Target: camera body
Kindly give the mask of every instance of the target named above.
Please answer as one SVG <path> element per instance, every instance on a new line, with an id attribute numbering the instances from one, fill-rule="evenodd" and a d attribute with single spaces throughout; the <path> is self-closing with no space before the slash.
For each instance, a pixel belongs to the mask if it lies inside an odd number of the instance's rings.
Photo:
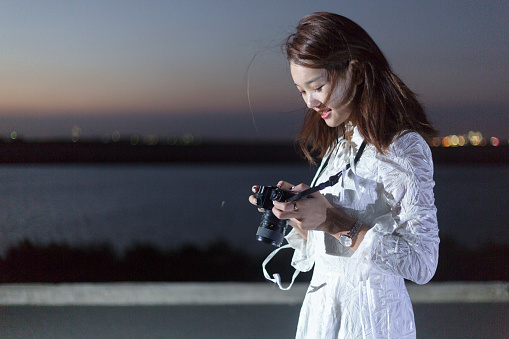
<path id="1" fill-rule="evenodd" d="M 265 210 L 256 234 L 257 240 L 280 248 L 284 238 L 288 224 L 287 220 L 280 220 L 272 213 L 273 201 L 285 202 L 289 199 L 294 196 L 294 193 L 280 189 L 279 187 L 271 186 L 260 186 L 258 191 L 256 194 L 256 206 Z"/>

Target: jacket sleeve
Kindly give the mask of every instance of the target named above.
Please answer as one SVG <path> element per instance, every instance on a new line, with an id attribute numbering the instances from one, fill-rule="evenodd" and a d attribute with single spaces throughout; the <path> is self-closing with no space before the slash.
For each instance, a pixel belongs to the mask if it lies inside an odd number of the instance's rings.
<path id="1" fill-rule="evenodd" d="M 314 264 L 314 261 L 311 254 L 309 252 L 309 247 L 307 246 L 307 242 L 296 230 L 292 229 L 288 234 L 286 238 L 290 246 L 295 249 L 292 259 L 291 265 L 296 269 L 302 272 L 306 272 L 311 270 Z"/>
<path id="2" fill-rule="evenodd" d="M 360 246 L 359 250 L 364 253 L 363 257 L 369 260 L 374 268 L 385 273 L 397 275 L 419 284 L 425 284 L 432 278 L 435 273 L 438 261 L 438 248 L 439 242 L 437 221 L 433 190 L 434 185 L 433 176 L 433 166 L 430 149 L 424 140 L 416 133 L 409 133 L 396 140 L 389 149 L 388 154 L 379 158 L 378 176 L 388 202 L 392 207 L 391 212 L 375 219 L 371 229 L 367 233 L 365 239 L 371 246 Z"/>

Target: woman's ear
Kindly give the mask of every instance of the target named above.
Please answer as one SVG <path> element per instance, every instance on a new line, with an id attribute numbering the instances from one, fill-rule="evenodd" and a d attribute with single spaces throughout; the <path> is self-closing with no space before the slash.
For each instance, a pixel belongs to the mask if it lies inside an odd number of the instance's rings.
<path id="1" fill-rule="evenodd" d="M 355 85 L 360 85 L 364 80 L 364 76 L 361 63 L 359 61 L 355 60 L 351 60 L 349 64 L 349 70 L 352 76 L 352 81 L 353 81 Z"/>

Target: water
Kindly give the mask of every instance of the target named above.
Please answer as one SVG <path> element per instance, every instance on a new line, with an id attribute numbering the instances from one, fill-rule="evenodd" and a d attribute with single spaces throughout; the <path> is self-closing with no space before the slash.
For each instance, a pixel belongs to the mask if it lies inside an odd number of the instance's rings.
<path id="1" fill-rule="evenodd" d="M 0 253 L 26 239 L 38 244 L 65 243 L 73 245 L 107 242 L 119 251 L 136 243 L 148 243 L 163 249 L 171 249 L 186 243 L 204 246 L 218 240 L 226 240 L 235 247 L 240 247 L 252 253 L 269 252 L 270 246 L 255 241 L 255 234 L 261 216 L 247 200 L 252 184 L 272 185 L 283 179 L 293 183 L 310 182 L 315 170 L 307 165 L 174 165 L 161 165 L 70 165 L 4 166 L 0 168 Z M 509 244 L 509 208 L 509 166 L 464 166 L 442 165 L 435 168 L 435 193 L 441 236 L 449 236 L 465 246 L 475 247 L 490 241 Z"/>

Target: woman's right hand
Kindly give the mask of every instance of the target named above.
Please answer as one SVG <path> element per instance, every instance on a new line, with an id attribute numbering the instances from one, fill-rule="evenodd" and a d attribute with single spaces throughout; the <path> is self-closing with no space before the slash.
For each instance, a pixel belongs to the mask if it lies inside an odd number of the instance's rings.
<path id="1" fill-rule="evenodd" d="M 306 188 L 303 187 L 298 187 L 302 185 L 296 187 L 289 183 L 282 181 L 278 182 L 278 187 L 285 190 L 290 191 L 297 193 Z M 306 241 L 307 238 L 307 230 L 303 230 L 295 219 L 289 218 L 288 220 L 288 224 L 297 230 Z M 249 196 L 249 202 L 256 206 L 257 199 L 256 198 L 256 194 L 259 190 L 260 186 L 256 185 L 252 187 L 253 195 Z M 273 207 L 273 212 L 279 213 L 280 211 Z M 261 208 L 257 208 L 261 212 L 266 212 Z M 273 203 L 277 203 L 277 201 Z"/>
<path id="2" fill-rule="evenodd" d="M 256 201 L 257 203 L 256 195 L 254 195 L 258 192 L 259 188 L 259 186 L 258 185 L 254 185 L 252 188 L 252 192 L 255 193 L 255 194 L 249 196 L 249 202 L 254 205 L 257 206 Z M 264 209 L 260 208 L 257 209 L 259 210 L 257 211 L 264 212 Z"/>

